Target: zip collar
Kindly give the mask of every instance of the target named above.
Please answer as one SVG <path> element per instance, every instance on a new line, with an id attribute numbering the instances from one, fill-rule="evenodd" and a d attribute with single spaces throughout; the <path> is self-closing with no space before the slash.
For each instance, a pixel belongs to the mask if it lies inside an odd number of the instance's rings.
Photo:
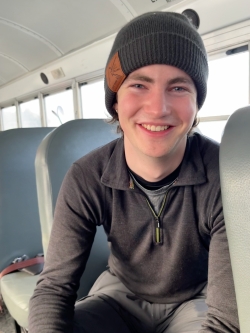
<path id="1" fill-rule="evenodd" d="M 188 138 L 186 147 L 178 179 L 172 186 L 180 186 L 197 185 L 205 183 L 207 180 L 204 166 L 203 161 L 198 142 L 198 134 L 188 137 Z M 103 185 L 119 190 L 131 190 L 134 188 L 132 180 L 128 170 L 127 165 L 125 158 L 124 147 L 124 142 L 123 138 L 119 138 L 116 142 L 113 152 L 109 159 L 101 178 L 101 181 Z"/>

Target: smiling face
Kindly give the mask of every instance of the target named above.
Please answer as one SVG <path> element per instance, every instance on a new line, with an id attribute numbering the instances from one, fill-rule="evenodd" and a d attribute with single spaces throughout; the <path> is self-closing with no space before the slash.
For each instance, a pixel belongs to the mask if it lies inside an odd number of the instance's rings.
<path id="1" fill-rule="evenodd" d="M 191 78 L 183 71 L 175 67 L 155 64 L 143 67 L 129 74 L 121 86 L 117 94 L 117 103 L 113 104 L 118 114 L 120 125 L 124 133 L 124 140 L 126 160 L 130 168 L 136 172 L 136 166 L 149 160 L 162 164 L 167 162 L 175 168 L 181 163 L 184 153 L 186 145 L 187 135 L 191 128 L 197 112 L 197 95 L 195 86 Z"/>

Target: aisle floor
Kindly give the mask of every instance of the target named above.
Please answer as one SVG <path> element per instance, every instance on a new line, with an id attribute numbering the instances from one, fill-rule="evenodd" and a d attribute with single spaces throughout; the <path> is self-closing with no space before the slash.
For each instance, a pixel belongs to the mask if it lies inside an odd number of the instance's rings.
<path id="1" fill-rule="evenodd" d="M 2 313 L 0 313 L 0 333 L 16 333 L 15 326 L 14 322 L 12 318 L 9 314 L 5 306 Z"/>

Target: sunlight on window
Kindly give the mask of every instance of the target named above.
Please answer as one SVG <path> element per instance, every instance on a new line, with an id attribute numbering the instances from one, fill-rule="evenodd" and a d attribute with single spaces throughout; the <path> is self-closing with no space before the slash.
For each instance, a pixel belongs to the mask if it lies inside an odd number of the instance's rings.
<path id="1" fill-rule="evenodd" d="M 233 55 L 210 61 L 209 66 L 208 92 L 206 100 L 202 108 L 199 112 L 199 117 L 209 116 L 230 115 L 239 108 L 245 106 L 249 103 L 248 97 L 249 91 L 249 52 L 245 52 Z"/>
<path id="2" fill-rule="evenodd" d="M 217 141 L 220 142 L 226 122 L 226 120 L 216 119 L 216 118 L 211 121 L 202 121 L 202 117 L 230 116 L 233 112 L 242 107 L 248 105 L 249 101 L 249 52 L 245 52 L 209 61 L 209 68 L 208 91 L 206 100 L 202 108 L 199 112 L 198 115 L 201 120 L 199 126 L 201 132 L 207 136 L 212 138 Z"/>
<path id="3" fill-rule="evenodd" d="M 220 143 L 223 134 L 224 128 L 226 124 L 226 120 L 224 121 L 218 121 L 200 122 L 198 126 L 198 127 L 202 133 L 203 134 L 206 136 L 211 138 L 216 141 Z"/>
<path id="4" fill-rule="evenodd" d="M 81 92 L 82 106 L 83 118 L 92 118 L 105 119 L 110 117 L 110 115 L 106 109 L 105 105 L 104 88 L 104 81 L 102 80 L 97 80 L 99 81 L 90 82 L 81 86 Z"/>
<path id="5" fill-rule="evenodd" d="M 50 95 L 45 97 L 45 106 L 47 122 L 47 126 L 50 127 L 57 127 L 66 122 L 74 119 L 75 118 L 74 114 L 73 101 L 73 93 L 71 89 L 56 94 Z"/>
<path id="6" fill-rule="evenodd" d="M 37 99 L 36 99 L 23 103 L 20 104 L 20 111 L 22 127 L 41 127 L 40 111 L 39 104 L 39 100 Z"/>
<path id="7" fill-rule="evenodd" d="M 3 130 L 6 130 L 16 128 L 18 127 L 17 123 L 16 108 L 15 106 L 10 106 L 12 107 L 7 107 L 2 109 L 2 114 L 3 126 Z"/>

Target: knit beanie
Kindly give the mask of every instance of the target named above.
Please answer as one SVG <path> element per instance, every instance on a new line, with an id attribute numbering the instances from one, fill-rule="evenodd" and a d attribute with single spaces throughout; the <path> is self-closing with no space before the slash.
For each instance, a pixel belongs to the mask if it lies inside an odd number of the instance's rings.
<path id="1" fill-rule="evenodd" d="M 184 71 L 192 78 L 197 90 L 197 103 L 199 110 L 205 100 L 207 88 L 208 66 L 206 51 L 201 37 L 195 28 L 184 15 L 171 12 L 150 12 L 135 18 L 128 23 L 118 32 L 109 56 L 105 70 L 105 101 L 108 112 L 113 116 L 115 112 L 113 105 L 116 101 L 116 94 L 123 82 L 130 73 L 141 67 L 153 64 L 164 64 L 176 67 Z"/>

